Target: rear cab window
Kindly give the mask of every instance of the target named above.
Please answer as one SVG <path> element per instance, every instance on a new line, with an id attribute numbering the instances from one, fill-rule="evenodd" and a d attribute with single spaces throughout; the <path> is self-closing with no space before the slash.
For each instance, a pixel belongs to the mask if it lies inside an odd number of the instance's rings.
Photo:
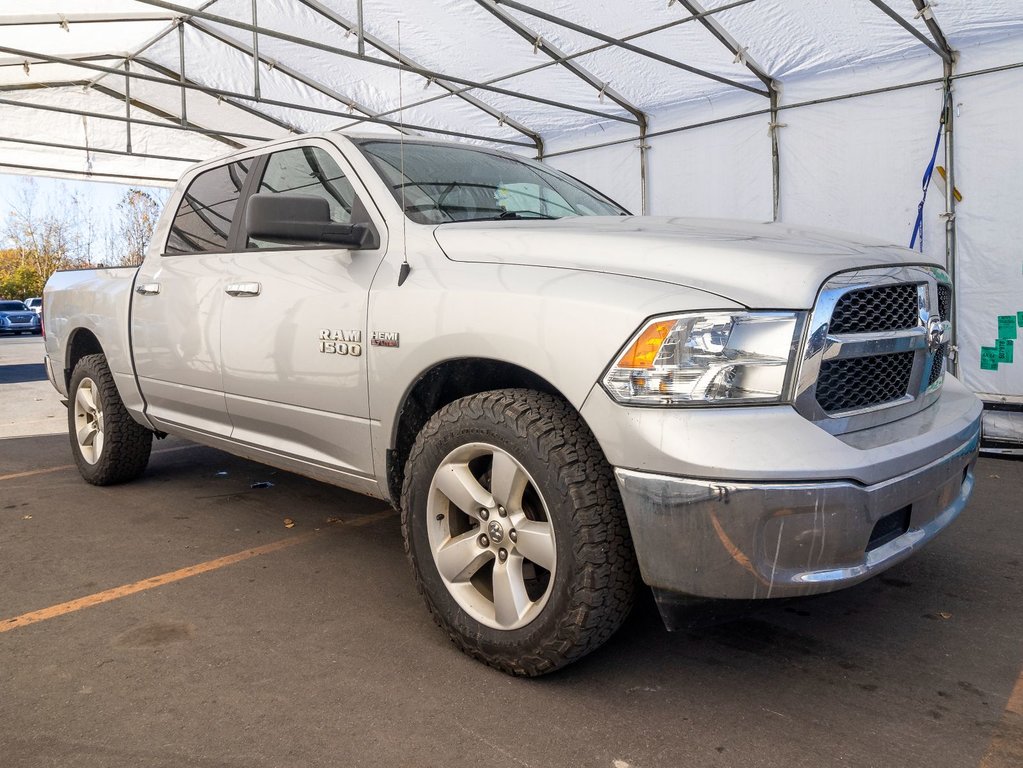
<path id="1" fill-rule="evenodd" d="M 207 170 L 195 177 L 186 190 L 173 220 L 164 253 L 170 255 L 198 253 L 223 252 L 227 250 L 239 199 L 254 159 L 250 158 Z"/>

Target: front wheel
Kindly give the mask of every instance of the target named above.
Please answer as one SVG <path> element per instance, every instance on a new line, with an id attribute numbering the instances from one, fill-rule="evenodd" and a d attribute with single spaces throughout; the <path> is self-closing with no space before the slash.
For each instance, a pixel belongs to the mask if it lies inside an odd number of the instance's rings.
<path id="1" fill-rule="evenodd" d="M 81 475 L 89 483 L 102 486 L 129 481 L 141 475 L 147 466 L 151 451 L 152 433 L 132 419 L 121 399 L 103 354 L 95 354 L 82 357 L 75 366 L 70 382 L 68 414 L 70 439 L 73 455 Z"/>
<path id="2" fill-rule="evenodd" d="M 621 624 L 632 605 L 636 567 L 627 525 L 612 471 L 591 433 L 568 403 L 549 395 L 527 390 L 502 390 L 466 397 L 435 413 L 419 435 L 407 463 L 402 498 L 402 528 L 415 580 L 437 622 L 464 652 L 510 674 L 534 676 L 554 671 L 601 646 Z"/>

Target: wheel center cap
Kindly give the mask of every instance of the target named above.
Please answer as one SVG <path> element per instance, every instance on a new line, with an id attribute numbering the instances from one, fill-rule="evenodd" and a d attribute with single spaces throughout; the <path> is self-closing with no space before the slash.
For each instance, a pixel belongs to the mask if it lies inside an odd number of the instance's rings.
<path id="1" fill-rule="evenodd" d="M 488 533 L 491 540 L 495 543 L 499 543 L 503 540 L 504 536 L 503 528 L 499 522 L 493 519 L 488 526 Z"/>

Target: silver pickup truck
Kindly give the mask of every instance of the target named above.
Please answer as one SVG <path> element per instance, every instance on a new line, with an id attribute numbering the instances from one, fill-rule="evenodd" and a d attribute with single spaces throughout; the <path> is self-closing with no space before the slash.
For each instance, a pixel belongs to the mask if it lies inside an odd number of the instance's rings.
<path id="1" fill-rule="evenodd" d="M 173 434 L 385 500 L 398 507 L 413 576 L 435 618 L 463 651 L 508 673 L 537 676 L 576 660 L 608 639 L 629 612 L 638 576 L 653 589 L 666 616 L 683 600 L 772 598 L 823 593 L 860 582 L 909 556 L 957 517 L 972 491 L 981 405 L 946 369 L 950 356 L 952 287 L 945 271 L 913 252 L 878 242 L 768 224 L 632 216 L 608 197 L 552 168 L 505 153 L 453 144 L 327 133 L 250 148 L 188 170 L 172 195 L 141 267 L 56 273 L 44 289 L 46 365 L 51 382 L 67 399 L 72 452 L 85 480 L 100 485 L 132 480 L 146 470 L 152 438 Z"/>

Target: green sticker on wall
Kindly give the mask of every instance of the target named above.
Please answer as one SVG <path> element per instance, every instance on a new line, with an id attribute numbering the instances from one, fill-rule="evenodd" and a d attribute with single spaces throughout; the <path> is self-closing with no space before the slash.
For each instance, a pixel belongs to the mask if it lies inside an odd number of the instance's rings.
<path id="1" fill-rule="evenodd" d="M 981 347 L 980 353 L 980 366 L 982 370 L 998 370 L 999 353 L 997 347 Z"/>
<path id="2" fill-rule="evenodd" d="M 1017 312 L 1017 322 L 1018 326 L 1023 327 L 1023 311 L 1019 311 L 1021 312 Z"/>
<path id="3" fill-rule="evenodd" d="M 1010 339 L 999 339 L 996 341 L 996 345 L 998 352 L 998 362 L 1003 363 L 1013 363 L 1013 341 Z"/>
<path id="4" fill-rule="evenodd" d="M 1017 339 L 1017 317 L 1010 315 L 1005 316 L 998 316 L 998 339 Z"/>

